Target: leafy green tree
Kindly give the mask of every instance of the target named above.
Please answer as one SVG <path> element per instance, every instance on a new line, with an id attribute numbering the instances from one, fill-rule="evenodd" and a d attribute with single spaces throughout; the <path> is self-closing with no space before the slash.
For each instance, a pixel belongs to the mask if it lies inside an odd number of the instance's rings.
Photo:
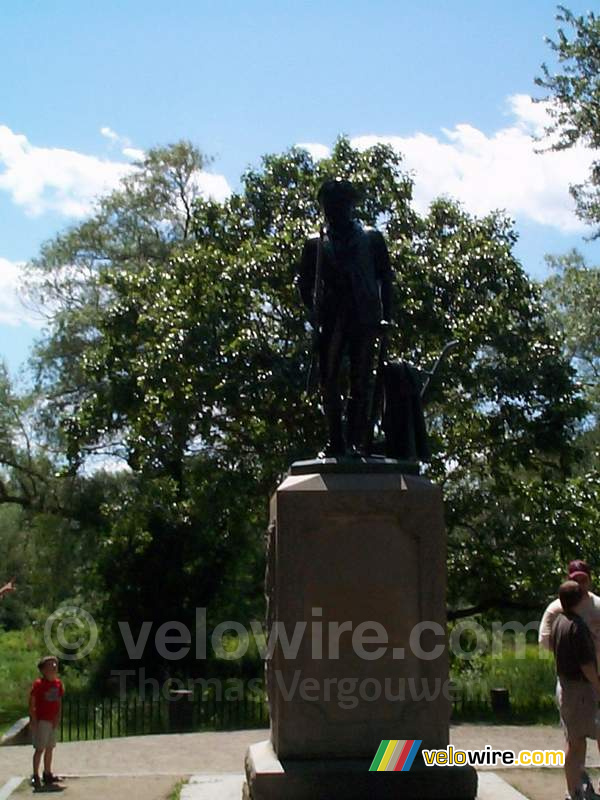
<path id="1" fill-rule="evenodd" d="M 592 12 L 578 17 L 561 5 L 556 19 L 570 28 L 568 33 L 559 26 L 557 41 L 548 40 L 550 47 L 557 57 L 560 70 L 556 72 L 545 64 L 542 65 L 542 76 L 535 79 L 536 84 L 549 92 L 544 99 L 550 100 L 549 111 L 552 121 L 546 132 L 551 138 L 551 149 L 564 150 L 580 143 L 596 150 L 600 149 L 600 19 Z M 576 202 L 579 216 L 587 222 L 596 225 L 600 224 L 600 161 L 596 160 L 592 164 L 589 178 L 584 183 L 571 186 L 571 192 Z M 600 228 L 596 228 L 595 237 L 600 236 Z"/>
<path id="2" fill-rule="evenodd" d="M 48 484 L 48 470 L 36 463 L 31 426 L 31 398 L 19 395 L 14 389 L 5 365 L 0 363 L 0 503 L 13 503 L 26 508 L 39 507 L 45 497 Z"/>
<path id="3" fill-rule="evenodd" d="M 576 369 L 580 390 L 589 407 L 589 414 L 577 438 L 577 444 L 581 454 L 578 463 L 578 472 L 584 473 L 598 469 L 600 457 L 600 316 L 597 305 L 597 299 L 600 288 L 600 272 L 597 267 L 589 266 L 579 251 L 573 250 L 562 256 L 547 256 L 547 262 L 552 272 L 543 285 L 544 295 L 549 307 L 549 322 L 563 343 L 564 352 Z"/>
<path id="4" fill-rule="evenodd" d="M 549 330 L 540 291 L 527 278 L 512 252 L 516 236 L 509 221 L 498 213 L 476 219 L 449 200 L 436 200 L 422 217 L 411 208 L 412 183 L 395 151 L 380 145 L 361 152 L 341 138 L 329 159 L 315 163 L 303 149 L 266 157 L 260 168 L 246 172 L 241 192 L 222 205 L 196 199 L 187 239 L 179 238 L 166 260 L 149 258 L 124 268 L 112 262 L 100 271 L 96 290 L 106 299 L 94 321 L 94 335 L 81 340 L 78 396 L 57 413 L 75 463 L 95 449 L 116 449 L 132 471 L 125 495 L 117 497 L 110 535 L 106 540 L 105 587 L 118 601 L 119 614 L 133 608 L 131 620 L 162 620 L 175 611 L 157 587 L 179 576 L 171 601 L 188 610 L 196 600 L 222 602 L 223 590 L 240 598 L 254 586 L 250 609 L 260 603 L 262 532 L 266 522 L 266 499 L 293 458 L 313 455 L 324 439 L 324 423 L 313 400 L 303 394 L 310 339 L 295 284 L 295 270 L 303 240 L 319 223 L 315 192 L 325 175 L 344 175 L 365 189 L 359 213 L 365 223 L 385 225 L 395 275 L 395 320 L 390 353 L 428 367 L 449 338 L 461 343 L 448 365 L 445 395 L 429 411 L 434 457 L 427 474 L 444 486 L 449 534 L 450 600 L 458 609 L 503 607 L 507 602 L 527 604 L 544 592 L 544 577 L 531 557 L 531 528 L 525 510 L 534 511 L 543 486 L 566 479 L 575 454 L 570 442 L 585 411 L 559 338 Z M 557 566 L 566 539 L 552 540 L 539 529 L 539 543 L 548 549 L 547 563 Z M 110 585 L 110 565 L 116 559 L 123 571 L 117 587 Z M 218 587 L 207 575 L 219 576 Z"/>
<path id="5" fill-rule="evenodd" d="M 100 510 L 115 477 L 98 470 L 92 477 L 64 471 L 65 454 L 55 449 L 52 439 L 45 436 L 42 422 L 44 399 L 35 392 L 19 393 L 12 383 L 3 365 L 0 369 L 0 560 L 4 580 L 15 575 L 19 589 L 0 605 L 0 624 L 8 628 L 21 627 L 34 621 L 42 621 L 64 601 L 85 597 L 87 604 L 98 604 L 98 581 L 94 579 L 100 528 L 109 528 Z"/>
<path id="6" fill-rule="evenodd" d="M 38 344 L 34 356 L 39 388 L 45 399 L 42 412 L 46 437 L 54 430 L 56 447 L 64 446 L 60 430 L 53 423 L 68 416 L 72 408 L 80 406 L 94 389 L 84 368 L 86 354 L 98 339 L 98 326 L 114 300 L 104 276 L 116 274 L 135 276 L 139 271 L 158 265 L 165 266 L 175 248 L 185 246 L 190 237 L 191 214 L 195 200 L 200 196 L 199 173 L 210 161 L 188 142 L 182 141 L 168 147 L 151 149 L 142 159 L 134 164 L 117 189 L 99 200 L 96 210 L 90 218 L 58 235 L 43 246 L 39 256 L 29 264 L 26 284 L 29 300 L 47 319 L 46 334 Z M 99 444 L 96 449 L 101 455 L 106 449 Z"/>
<path id="7" fill-rule="evenodd" d="M 544 293 L 550 309 L 550 320 L 564 344 L 566 355 L 574 364 L 586 395 L 596 417 L 600 409 L 600 310 L 598 306 L 598 298 L 600 294 L 600 272 L 597 268 L 588 266 L 583 256 L 575 249 L 562 256 L 548 256 L 546 260 L 552 272 L 544 283 Z"/>
<path id="8" fill-rule="evenodd" d="M 101 200 L 93 217 L 49 242 L 30 266 L 29 286 L 32 299 L 48 311 L 48 332 L 37 348 L 38 390 L 47 397 L 43 409 L 46 435 L 66 454 L 69 466 L 62 477 L 84 477 L 91 458 L 122 461 L 118 491 L 108 483 L 94 522 L 101 548 L 91 575 L 110 598 L 103 610 L 117 648 L 106 666 L 118 663 L 124 646 L 115 624 L 127 619 L 133 627 L 150 618 L 157 625 L 176 618 L 193 628 L 195 605 L 231 609 L 234 596 L 238 614 L 247 597 L 260 598 L 261 529 L 240 485 L 251 480 L 240 470 L 234 475 L 218 461 L 207 450 L 217 381 L 212 365 L 215 338 L 223 327 L 222 307 L 218 298 L 220 267 L 218 259 L 200 278 L 173 266 L 175 252 L 181 260 L 194 243 L 191 212 L 199 197 L 199 173 L 208 161 L 186 141 L 168 147 L 152 149 L 133 169 L 118 190 Z M 206 226 L 223 226 L 216 203 L 201 203 Z M 78 506 L 77 519 L 86 509 Z"/>

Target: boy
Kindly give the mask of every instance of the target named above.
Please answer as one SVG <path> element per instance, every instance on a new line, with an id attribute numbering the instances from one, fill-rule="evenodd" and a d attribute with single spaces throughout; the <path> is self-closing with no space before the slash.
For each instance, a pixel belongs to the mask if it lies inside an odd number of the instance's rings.
<path id="1" fill-rule="evenodd" d="M 52 772 L 52 761 L 56 740 L 56 729 L 59 723 L 61 707 L 61 699 L 64 694 L 63 684 L 58 677 L 58 660 L 53 656 L 44 656 L 37 665 L 43 677 L 36 679 L 33 683 L 30 695 L 29 709 L 30 721 L 34 751 L 33 762 L 33 772 L 31 783 L 36 791 L 44 789 L 48 790 L 61 791 L 57 784 L 59 780 Z M 39 770 L 43 754 L 44 760 L 43 785 L 39 775 Z"/>

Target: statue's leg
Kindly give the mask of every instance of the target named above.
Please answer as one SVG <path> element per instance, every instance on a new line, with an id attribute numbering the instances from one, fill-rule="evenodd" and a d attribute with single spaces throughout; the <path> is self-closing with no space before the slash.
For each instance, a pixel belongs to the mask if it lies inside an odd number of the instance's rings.
<path id="1" fill-rule="evenodd" d="M 348 446 L 361 453 L 365 453 L 369 436 L 369 405 L 370 391 L 372 390 L 374 361 L 377 338 L 377 330 L 371 327 L 355 328 L 350 337 L 350 396 L 348 406 Z"/>
<path id="2" fill-rule="evenodd" d="M 340 387 L 340 380 L 341 364 L 346 344 L 342 316 L 338 315 L 336 319 L 327 321 L 321 336 L 320 365 L 322 400 L 328 427 L 329 439 L 324 451 L 326 455 L 339 456 L 344 455 L 346 450 L 342 424 L 342 401 Z"/>

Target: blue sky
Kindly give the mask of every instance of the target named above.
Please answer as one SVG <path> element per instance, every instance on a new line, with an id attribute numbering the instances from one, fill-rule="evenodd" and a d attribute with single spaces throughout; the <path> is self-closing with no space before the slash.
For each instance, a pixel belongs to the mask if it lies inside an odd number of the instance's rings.
<path id="1" fill-rule="evenodd" d="M 13 295 L 22 262 L 34 256 L 42 242 L 62 228 L 79 220 L 90 209 L 95 193 L 113 187 L 137 151 L 187 137 L 215 158 L 205 189 L 218 197 L 237 187 L 244 168 L 259 163 L 261 155 L 303 143 L 318 156 L 343 132 L 362 147 L 382 138 L 406 154 L 407 167 L 414 171 L 416 205 L 424 209 L 433 196 L 442 193 L 457 197 L 474 213 L 504 207 L 515 218 L 520 238 L 516 251 L 528 273 L 539 278 L 544 272 L 543 255 L 579 246 L 592 262 L 600 263 L 600 245 L 584 243 L 585 230 L 575 219 L 567 190 L 568 181 L 584 176 L 591 155 L 583 150 L 562 155 L 534 155 L 529 136 L 543 125 L 543 106 L 528 103 L 541 62 L 553 60 L 543 36 L 556 34 L 555 3 L 538 0 L 502 3 L 478 0 L 428 0 L 424 2 L 275 2 L 108 0 L 95 4 L 73 0 L 5 0 L 0 5 L 0 354 L 14 371 L 25 358 L 38 329 Z M 568 7 L 581 14 L 589 6 L 573 1 Z"/>

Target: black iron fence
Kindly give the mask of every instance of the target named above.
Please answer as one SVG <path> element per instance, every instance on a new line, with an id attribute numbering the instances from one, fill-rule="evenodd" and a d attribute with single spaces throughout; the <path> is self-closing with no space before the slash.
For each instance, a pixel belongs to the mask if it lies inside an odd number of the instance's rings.
<path id="1" fill-rule="evenodd" d="M 138 735 L 194 732 L 208 730 L 229 730 L 268 727 L 269 723 L 268 707 L 264 696 L 247 696 L 236 699 L 221 699 L 210 695 L 205 697 L 181 696 L 177 699 L 167 699 L 163 697 L 144 699 L 134 696 L 123 699 L 82 696 L 65 697 L 63 702 L 60 729 L 62 741 L 76 741 Z"/>

